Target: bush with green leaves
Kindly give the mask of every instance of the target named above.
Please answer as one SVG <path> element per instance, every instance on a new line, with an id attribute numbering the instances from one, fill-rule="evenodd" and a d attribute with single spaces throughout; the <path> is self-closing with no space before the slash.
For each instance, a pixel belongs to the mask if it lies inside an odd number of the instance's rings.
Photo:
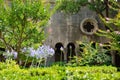
<path id="1" fill-rule="evenodd" d="M 101 79 L 106 80 L 118 80 L 120 79 L 119 74 L 120 76 L 120 72 L 117 72 L 117 68 L 116 67 L 108 66 L 91 66 L 93 67 L 88 66 L 84 66 L 80 67 L 81 66 L 73 67 L 69 67 L 71 66 L 65 67 L 67 66 L 62 66 L 54 65 L 50 67 L 46 67 L 42 68 L 43 67 L 37 68 L 26 68 L 28 69 L 24 68 L 24 69 L 19 67 L 14 61 L 8 61 L 8 60 L 4 63 L 0 63 L 0 79 L 3 80 L 23 80 L 21 79 L 26 80 L 70 80 L 68 79 L 73 80 L 103 80 Z"/>
<path id="2" fill-rule="evenodd" d="M 80 60 L 77 61 L 79 61 L 78 64 L 81 65 L 111 65 L 112 64 L 111 61 L 111 56 L 105 53 L 109 50 L 103 49 L 103 46 L 99 46 L 102 44 L 98 43 L 95 43 L 94 48 L 93 46 L 93 42 L 90 43 L 86 42 L 82 42 L 80 44 L 84 45 L 84 46 L 80 48 L 84 51 L 82 53 L 81 51 L 81 56 Z"/>
<path id="3" fill-rule="evenodd" d="M 17 61 L 11 60 L 7 60 L 4 62 L 0 62 L 0 70 L 9 69 L 20 69 L 19 65 L 15 62 Z"/>

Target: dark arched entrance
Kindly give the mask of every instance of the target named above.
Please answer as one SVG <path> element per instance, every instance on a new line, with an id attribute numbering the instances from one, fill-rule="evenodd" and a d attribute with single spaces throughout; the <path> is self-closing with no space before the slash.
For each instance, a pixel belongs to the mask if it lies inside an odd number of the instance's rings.
<path id="1" fill-rule="evenodd" d="M 74 43 L 69 43 L 67 46 L 67 62 L 68 62 L 72 59 L 73 59 L 74 56 L 76 56 L 75 51 L 75 47 Z"/>
<path id="2" fill-rule="evenodd" d="M 113 54 L 115 54 L 115 65 L 116 67 L 120 67 L 120 55 L 118 51 L 117 51 Z"/>
<path id="3" fill-rule="evenodd" d="M 55 47 L 55 62 L 64 61 L 64 57 L 63 50 L 61 50 L 65 48 L 63 47 L 62 42 L 61 44 L 60 42 L 56 44 Z"/>

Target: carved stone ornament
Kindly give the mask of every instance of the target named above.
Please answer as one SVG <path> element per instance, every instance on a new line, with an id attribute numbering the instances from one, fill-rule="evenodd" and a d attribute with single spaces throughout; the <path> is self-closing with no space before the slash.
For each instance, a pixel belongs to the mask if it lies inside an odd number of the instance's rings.
<path id="1" fill-rule="evenodd" d="M 86 18 L 81 22 L 80 27 L 80 29 L 84 34 L 91 35 L 95 33 L 98 29 L 98 25 L 96 20 L 92 18 Z"/>

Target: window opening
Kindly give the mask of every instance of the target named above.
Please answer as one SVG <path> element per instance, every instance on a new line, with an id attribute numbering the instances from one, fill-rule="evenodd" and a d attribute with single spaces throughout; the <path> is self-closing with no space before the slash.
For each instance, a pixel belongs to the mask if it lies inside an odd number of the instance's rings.
<path id="1" fill-rule="evenodd" d="M 94 25 L 93 24 L 89 22 L 85 22 L 83 26 L 84 30 L 88 32 L 92 32 L 94 28 Z"/>
<path id="2" fill-rule="evenodd" d="M 67 62 L 71 61 L 72 60 L 75 55 L 76 57 L 75 51 L 75 47 L 74 43 L 69 43 L 67 46 Z"/>
<path id="3" fill-rule="evenodd" d="M 86 34 L 89 35 L 91 35 L 95 33 L 98 29 L 98 25 L 96 20 L 92 18 L 86 18 L 81 22 L 80 27 L 81 31 Z"/>
<path id="4" fill-rule="evenodd" d="M 65 61 L 64 60 L 64 53 L 63 52 L 64 48 L 62 44 L 63 43 L 57 43 L 55 46 L 55 62 Z"/>

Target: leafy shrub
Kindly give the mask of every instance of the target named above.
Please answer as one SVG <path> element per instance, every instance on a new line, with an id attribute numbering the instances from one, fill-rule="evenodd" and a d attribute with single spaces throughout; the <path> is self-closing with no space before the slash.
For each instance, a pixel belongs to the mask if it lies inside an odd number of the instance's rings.
<path id="1" fill-rule="evenodd" d="M 42 68 L 43 67 L 37 68 L 20 69 L 18 65 L 13 61 L 7 61 L 4 63 L 0 63 L 0 79 L 3 80 L 118 80 L 120 79 L 119 74 L 120 76 L 120 72 L 117 72 L 117 68 L 116 67 L 108 66 L 92 66 L 94 67 L 85 66 L 79 67 L 81 66 L 76 67 L 72 67 L 68 66 L 69 67 L 63 66 L 54 65 L 50 67 L 46 67 Z"/>
<path id="2" fill-rule="evenodd" d="M 105 53 L 109 50 L 102 49 L 104 48 L 102 47 L 97 43 L 96 44 L 95 42 L 93 47 L 93 42 L 89 43 L 82 42 L 84 43 L 81 43 L 85 46 L 82 47 L 83 52 L 82 50 L 81 55 L 82 56 L 80 60 L 79 61 L 79 65 L 111 65 L 111 56 Z"/>
<path id="3" fill-rule="evenodd" d="M 19 69 L 19 65 L 17 65 L 15 61 L 11 60 L 7 60 L 4 62 L 0 62 L 0 70 L 7 69 L 12 69 L 10 68 L 15 69 Z"/>
<path id="4" fill-rule="evenodd" d="M 54 53 L 54 49 L 49 46 L 45 45 L 41 45 L 43 46 L 40 46 L 37 48 L 36 49 L 32 47 L 26 47 L 22 49 L 21 48 L 21 53 L 18 54 L 16 51 L 12 50 L 11 51 L 7 50 L 7 52 L 4 52 L 2 53 L 6 60 L 7 59 L 11 59 L 18 60 L 18 62 L 22 62 L 19 64 L 23 67 L 27 67 L 26 66 L 28 67 L 33 66 L 31 67 L 35 66 L 33 67 L 45 66 L 46 64 L 47 58 L 53 56 L 55 52 Z M 18 57 L 19 55 L 19 60 L 17 59 Z"/>

